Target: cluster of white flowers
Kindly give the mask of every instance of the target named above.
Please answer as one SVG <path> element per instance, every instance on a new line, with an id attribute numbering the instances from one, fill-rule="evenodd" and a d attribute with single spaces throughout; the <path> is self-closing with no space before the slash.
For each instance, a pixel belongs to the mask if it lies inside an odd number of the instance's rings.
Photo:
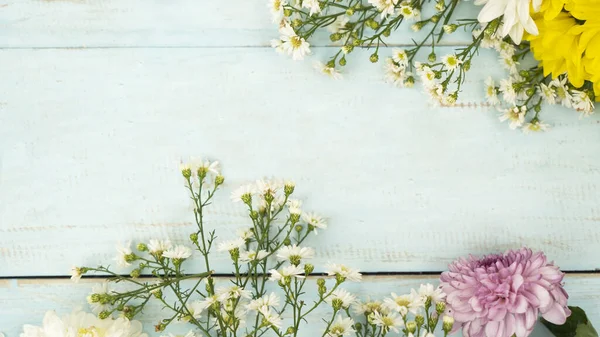
<path id="1" fill-rule="evenodd" d="M 446 106 L 451 106 L 455 104 L 458 97 L 458 91 L 448 92 L 447 88 L 442 84 L 437 75 L 441 73 L 438 71 L 434 71 L 428 64 L 424 64 L 420 62 L 415 62 L 415 67 L 416 71 L 419 76 L 425 90 L 425 92 L 431 99 L 434 104 L 438 104 Z M 447 55 L 443 57 L 442 65 L 447 69 L 450 70 L 456 69 L 462 62 L 454 55 Z"/>
<path id="2" fill-rule="evenodd" d="M 101 319 L 92 314 L 76 311 L 61 318 L 53 311 L 47 311 L 44 317 L 42 326 L 35 326 L 27 324 L 23 326 L 23 332 L 20 337 L 68 337 L 72 336 L 91 337 L 112 337 L 116 336 L 125 337 L 148 337 L 142 330 L 142 324 L 138 321 L 131 321 L 125 318 L 109 319 Z"/>
<path id="3" fill-rule="evenodd" d="M 415 82 L 413 75 L 407 68 L 409 64 L 408 56 L 405 50 L 395 48 L 392 52 L 392 57 L 386 58 L 385 66 L 386 80 L 391 83 L 398 87 L 412 87 Z"/>
<path id="4" fill-rule="evenodd" d="M 399 0 L 369 0 L 368 2 L 375 7 L 381 14 L 381 19 L 385 19 L 386 17 L 391 16 L 402 15 L 406 19 L 415 20 L 420 20 L 420 11 L 416 8 L 412 7 L 408 1 L 404 1 L 398 6 Z"/>
<path id="5" fill-rule="evenodd" d="M 541 100 L 550 105 L 560 104 L 565 107 L 574 109 L 581 112 L 582 116 L 588 116 L 594 112 L 594 104 L 588 93 L 569 87 L 567 75 L 563 75 L 556 78 L 547 83 L 540 83 L 534 87 L 529 86 L 529 79 L 525 77 L 529 75 L 528 71 L 519 71 L 519 63 L 515 59 L 516 49 L 514 45 L 503 40 L 501 33 L 490 33 L 479 29 L 472 32 L 475 37 L 482 37 L 482 47 L 496 50 L 499 55 L 499 62 L 508 72 L 508 77 L 500 80 L 497 84 L 490 76 L 484 82 L 486 99 L 489 104 L 498 108 L 501 112 L 500 121 L 508 121 L 511 129 L 521 128 L 526 133 L 534 131 L 545 131 L 549 126 L 536 117 L 526 123 L 526 116 L 531 108 L 525 102 L 533 100 L 537 101 Z"/>
<path id="6" fill-rule="evenodd" d="M 280 39 L 275 39 L 271 41 L 271 45 L 278 53 L 282 54 L 286 54 L 292 57 L 293 60 L 303 60 L 306 55 L 310 53 L 310 44 L 302 37 L 297 34 L 289 23 L 286 22 L 282 24 L 279 30 L 280 35 Z"/>

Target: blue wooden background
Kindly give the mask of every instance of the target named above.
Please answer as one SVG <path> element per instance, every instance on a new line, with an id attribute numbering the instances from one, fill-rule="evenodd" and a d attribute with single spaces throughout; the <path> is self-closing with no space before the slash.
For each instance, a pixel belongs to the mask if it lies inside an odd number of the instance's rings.
<path id="1" fill-rule="evenodd" d="M 334 48 L 318 36 L 310 60 L 298 63 L 277 54 L 267 45 L 277 34 L 263 0 L 206 1 L 202 0 L 0 0 L 0 285 L 0 330 L 10 337 L 17 336 L 23 323 L 38 323 L 48 308 L 66 312 L 84 304 L 94 280 L 74 285 L 66 278 L 72 265 L 93 265 L 113 259 L 115 242 L 168 236 L 183 241 L 192 229 L 191 209 L 177 171 L 179 162 L 189 156 L 206 155 L 222 161 L 227 184 L 208 216 L 210 222 L 225 238 L 246 221 L 241 210 L 229 202 L 229 191 L 245 181 L 265 176 L 294 178 L 307 208 L 328 216 L 331 227 L 309 243 L 317 249 L 317 272 L 328 261 L 342 262 L 368 272 L 409 272 L 415 275 L 367 277 L 354 291 L 379 295 L 435 281 L 435 276 L 418 276 L 421 271 L 442 271 L 451 260 L 468 253 L 483 254 L 526 245 L 543 251 L 565 270 L 576 272 L 565 278 L 574 305 L 583 306 L 594 320 L 600 321 L 600 275 L 589 272 L 600 268 L 600 120 L 596 115 L 581 120 L 575 112 L 558 107 L 545 108 L 543 118 L 554 127 L 549 133 L 528 135 L 509 129 L 483 100 L 482 80 L 487 76 L 504 77 L 494 53 L 484 50 L 474 63 L 458 107 L 431 107 L 421 89 L 396 89 L 383 82 L 383 64 L 369 64 L 367 51 L 357 51 L 344 71 L 345 80 L 336 82 L 314 71 L 311 61 L 324 59 Z M 443 54 L 469 41 L 464 34 L 455 34 L 438 53 Z M 214 257 L 218 272 L 229 272 L 227 256 Z M 408 44 L 406 34 L 395 34 L 390 47 Z M 478 10 L 465 2 L 461 14 L 472 16 Z M 147 331 L 159 313 L 149 312 Z M 381 57 L 392 51 L 384 48 Z"/>

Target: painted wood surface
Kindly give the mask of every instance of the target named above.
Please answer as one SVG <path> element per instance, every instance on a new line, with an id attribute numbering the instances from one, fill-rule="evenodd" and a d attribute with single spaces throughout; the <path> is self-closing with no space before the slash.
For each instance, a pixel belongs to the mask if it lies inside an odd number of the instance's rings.
<path id="1" fill-rule="evenodd" d="M 168 236 L 185 239 L 193 228 L 191 210 L 178 170 L 179 162 L 193 155 L 205 155 L 222 161 L 228 186 L 212 209 L 209 221 L 223 239 L 230 238 L 235 229 L 248 223 L 241 208 L 229 202 L 229 191 L 245 181 L 269 175 L 297 179 L 298 195 L 306 199 L 305 209 L 325 214 L 330 220 L 330 229 L 310 242 L 319 249 L 317 267 L 333 259 L 370 271 L 442 271 L 452 259 L 469 253 L 481 254 L 523 245 L 543 250 L 565 270 L 591 270 L 599 267 L 600 175 L 598 117 L 579 119 L 576 113 L 558 108 L 547 108 L 543 117 L 555 127 L 550 133 L 530 135 L 510 130 L 483 101 L 479 83 L 470 83 L 462 98 L 465 105 L 454 108 L 432 108 L 419 89 L 398 89 L 381 82 L 380 65 L 360 64 L 351 67 L 345 81 L 335 82 L 314 72 L 309 63 L 293 63 L 268 49 L 168 49 L 2 50 L 0 63 L 12 65 L 1 69 L 3 152 L 2 174 L 1 276 L 64 275 L 72 264 L 95 264 L 112 259 L 115 242 Z M 490 52 L 473 65 L 472 80 L 501 70 L 489 70 L 496 63 Z M 227 255 L 215 259 L 218 272 L 228 271 Z"/>
<path id="2" fill-rule="evenodd" d="M 89 310 L 85 301 L 86 296 L 91 292 L 91 287 L 101 281 L 97 279 L 74 284 L 69 280 L 62 279 L 58 280 L 5 280 L 0 282 L 0 331 L 4 332 L 8 337 L 17 336 L 21 330 L 23 323 L 39 325 L 47 308 L 54 308 L 59 314 L 65 314 L 77 309 Z M 406 293 L 423 283 L 437 282 L 437 277 L 407 276 L 397 277 L 379 276 L 377 277 L 366 277 L 362 283 L 356 283 L 345 285 L 345 289 L 355 294 L 360 298 L 365 299 L 365 293 L 371 294 L 371 299 L 381 299 L 393 291 L 399 294 Z M 600 309 L 598 305 L 600 298 L 597 290 L 600 286 L 600 278 L 587 275 L 581 275 L 573 274 L 566 277 L 566 288 L 571 296 L 569 300 L 571 304 L 584 308 L 593 322 L 600 321 Z M 309 324 L 304 325 L 302 336 L 320 336 L 324 327 L 321 318 L 331 316 L 331 309 L 324 305 L 315 310 L 308 318 Z M 153 326 L 165 315 L 161 313 L 159 303 L 151 303 L 141 320 L 145 329 L 151 336 L 158 336 L 153 330 Z M 183 333 L 189 329 L 191 325 L 181 324 L 174 324 L 166 331 Z M 553 336 L 540 325 L 531 336 L 536 337 Z M 453 336 L 460 337 L 460 333 Z M 307 296 L 311 297 L 310 290 Z"/>

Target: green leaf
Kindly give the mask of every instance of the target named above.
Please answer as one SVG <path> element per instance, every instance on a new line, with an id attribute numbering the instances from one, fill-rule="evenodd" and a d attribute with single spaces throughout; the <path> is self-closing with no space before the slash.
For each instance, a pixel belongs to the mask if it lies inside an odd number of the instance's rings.
<path id="1" fill-rule="evenodd" d="M 555 325 L 542 318 L 540 320 L 544 326 L 548 329 L 557 337 L 600 337 L 587 317 L 584 310 L 578 307 L 568 306 L 572 313 L 571 314 L 563 325 Z"/>

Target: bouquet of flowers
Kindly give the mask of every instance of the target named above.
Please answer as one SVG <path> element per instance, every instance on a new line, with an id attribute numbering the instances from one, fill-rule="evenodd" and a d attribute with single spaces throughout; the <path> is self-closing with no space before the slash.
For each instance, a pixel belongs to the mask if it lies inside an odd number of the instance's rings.
<path id="1" fill-rule="evenodd" d="M 326 62 L 316 64 L 321 72 L 335 78 L 341 78 L 339 69 L 347 64 L 351 53 L 358 47 L 373 50 L 369 57 L 371 62 L 379 62 L 381 53 L 385 58 L 386 79 L 398 87 L 412 87 L 418 78 L 434 104 L 451 105 L 456 103 L 468 72 L 480 48 L 490 48 L 499 52 L 499 62 L 507 71 L 507 77 L 498 81 L 488 77 L 485 81 L 485 92 L 488 103 L 502 111 L 500 121 L 508 121 L 511 129 L 522 127 L 525 132 L 545 130 L 548 126 L 539 119 L 543 104 L 559 104 L 576 110 L 586 117 L 594 112 L 594 101 L 600 101 L 600 2 L 594 0 L 474 0 L 475 5 L 484 5 L 477 17 L 455 18 L 458 8 L 463 5 L 461 0 L 367 0 L 268 0 L 274 23 L 279 25 L 280 38 L 272 40 L 271 45 L 280 53 L 289 55 L 295 60 L 302 60 L 310 51 L 310 39 L 321 30 L 328 29 L 329 39 L 340 46 Z M 415 32 L 423 31 L 410 49 L 382 49 L 392 33 L 400 28 L 404 22 Z M 458 30 L 464 30 L 473 36 L 471 43 L 446 55 L 437 55 L 436 49 L 443 39 Z M 419 55 L 424 48 L 431 50 L 423 59 Z"/>
<path id="2" fill-rule="evenodd" d="M 361 282 L 362 276 L 358 270 L 341 264 L 329 263 L 323 273 L 315 274 L 313 265 L 308 261 L 315 256 L 315 250 L 305 245 L 309 237 L 327 228 L 327 221 L 318 214 L 302 211 L 302 201 L 294 198 L 295 185 L 292 181 L 262 180 L 242 186 L 231 193 L 232 200 L 242 205 L 248 217 L 248 226 L 240 229 L 235 238 L 220 241 L 205 217 L 206 210 L 225 181 L 217 162 L 198 161 L 182 166 L 181 172 L 192 203 L 196 227 L 185 244 L 173 244 L 168 238 L 139 242 L 133 249 L 130 243 L 118 247 L 115 260 L 119 270 L 106 266 L 91 267 L 87 266 L 73 267 L 71 277 L 76 283 L 82 276 L 96 273 L 106 276 L 108 281 L 94 287 L 87 299 L 95 315 L 81 312 L 74 312 L 61 318 L 54 312 L 47 312 L 41 327 L 26 325 L 20 337 L 146 337 L 137 318 L 144 319 L 144 311 L 148 306 L 157 305 L 162 308 L 160 321 L 155 322 L 154 331 L 162 334 L 175 322 L 189 324 L 191 328 L 185 337 L 208 336 L 221 337 L 302 336 L 308 323 L 314 323 L 314 313 L 318 311 L 322 321 L 317 329 L 322 337 L 383 337 L 390 334 L 406 337 L 425 337 L 446 336 L 460 329 L 465 337 L 526 337 L 531 333 L 539 315 L 561 337 L 585 326 L 595 333 L 581 309 L 567 307 L 567 294 L 563 288 L 563 273 L 541 253 L 525 248 L 500 254 L 456 260 L 441 276 L 439 288 L 426 283 L 406 294 L 391 293 L 387 298 L 374 299 L 366 294 L 352 294 L 346 288 L 347 282 Z M 210 264 L 214 246 L 219 254 L 226 254 L 231 262 L 232 274 L 217 277 Z M 186 273 L 185 268 L 193 262 L 202 272 L 195 274 Z M 195 251 L 200 260 L 190 259 Z M 176 337 L 171 333 L 162 337 Z M 129 274 L 122 274 L 125 267 Z"/>

